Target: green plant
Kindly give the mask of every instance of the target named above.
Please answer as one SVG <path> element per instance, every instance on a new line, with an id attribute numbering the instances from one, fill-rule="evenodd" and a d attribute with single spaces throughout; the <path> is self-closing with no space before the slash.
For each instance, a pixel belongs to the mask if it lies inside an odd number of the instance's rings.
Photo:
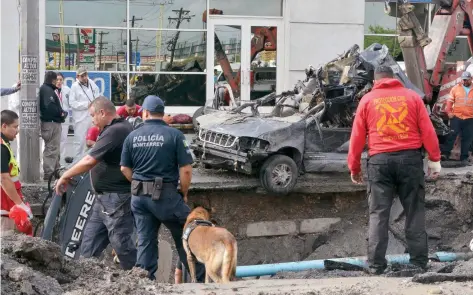
<path id="1" fill-rule="evenodd" d="M 391 54 L 395 59 L 401 54 L 401 50 L 396 36 L 364 36 L 364 47 L 366 48 L 374 43 L 384 44 L 388 47 Z M 397 34 L 397 31 L 394 29 L 390 29 L 377 25 L 376 26 L 370 25 L 369 28 L 369 34 Z"/>

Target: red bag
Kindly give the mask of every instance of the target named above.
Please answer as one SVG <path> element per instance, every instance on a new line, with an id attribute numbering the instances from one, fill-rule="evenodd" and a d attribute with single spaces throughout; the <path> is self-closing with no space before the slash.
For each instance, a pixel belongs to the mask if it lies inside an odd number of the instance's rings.
<path id="1" fill-rule="evenodd" d="M 178 114 L 174 116 L 173 117 L 173 123 L 178 124 L 191 124 L 192 122 L 192 117 L 188 116 L 190 115 L 182 114 Z"/>
<path id="2" fill-rule="evenodd" d="M 17 205 L 14 205 L 9 212 L 9 218 L 14 220 L 18 230 L 23 233 L 30 236 L 33 236 L 33 228 L 28 216 L 27 212 Z M 29 207 L 29 202 L 25 204 Z"/>

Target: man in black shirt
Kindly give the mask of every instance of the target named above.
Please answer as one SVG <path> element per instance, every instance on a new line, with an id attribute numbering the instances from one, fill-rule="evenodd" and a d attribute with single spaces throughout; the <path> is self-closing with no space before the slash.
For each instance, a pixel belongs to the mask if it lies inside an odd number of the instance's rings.
<path id="1" fill-rule="evenodd" d="M 99 97 L 90 104 L 89 113 L 93 122 L 101 131 L 96 143 L 85 157 L 63 174 L 56 184 L 57 193 L 61 195 L 71 178 L 86 172 L 90 170 L 92 186 L 97 196 L 90 219 L 85 228 L 81 246 L 81 256 L 86 257 L 99 257 L 103 251 L 110 243 L 117 254 L 123 269 L 130 269 L 135 265 L 137 251 L 132 237 L 134 229 L 134 222 L 130 206 L 131 194 L 131 184 L 120 170 L 120 164 L 123 142 L 133 129 L 132 125 L 124 119 L 117 117 L 115 106 L 110 100 L 104 97 Z"/>
<path id="2" fill-rule="evenodd" d="M 57 89 L 56 85 L 57 74 L 49 70 L 45 75 L 44 82 L 39 91 L 40 114 L 41 124 L 41 136 L 44 140 L 43 161 L 44 180 L 48 180 L 55 170 L 59 168 L 60 158 L 60 145 L 62 129 L 62 123 L 64 123 L 67 116 L 67 113 L 62 109 L 60 100 L 55 91 Z"/>

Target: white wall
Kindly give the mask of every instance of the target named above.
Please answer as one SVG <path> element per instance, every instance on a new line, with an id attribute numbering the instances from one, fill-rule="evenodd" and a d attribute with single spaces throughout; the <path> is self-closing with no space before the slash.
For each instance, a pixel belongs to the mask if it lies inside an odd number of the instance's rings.
<path id="1" fill-rule="evenodd" d="M 0 86 L 4 88 L 10 87 L 17 82 L 19 78 L 18 73 L 18 60 L 19 38 L 19 14 L 17 9 L 18 1 L 20 0 L 9 0 L 7 1 L 0 1 L 0 81 Z M 8 96 L 0 97 L 0 102 L 1 110 L 8 109 L 8 101 L 14 99 L 19 95 L 12 95 Z"/>
<path id="2" fill-rule="evenodd" d="M 286 7 L 286 54 L 288 54 L 286 61 L 288 63 L 286 67 L 285 89 L 291 89 L 294 83 L 304 78 L 304 70 L 309 64 L 317 67 L 335 58 L 355 44 L 363 47 L 364 32 L 365 0 L 332 0 L 328 1 L 320 0 L 288 0 Z"/>

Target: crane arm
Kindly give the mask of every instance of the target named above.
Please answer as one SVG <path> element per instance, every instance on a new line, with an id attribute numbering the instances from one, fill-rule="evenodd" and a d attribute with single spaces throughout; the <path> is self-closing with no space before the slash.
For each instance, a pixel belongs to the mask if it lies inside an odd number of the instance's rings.
<path id="1" fill-rule="evenodd" d="M 437 11 L 430 26 L 429 36 L 427 36 L 414 12 L 414 6 L 405 0 L 398 0 L 397 5 L 400 18 L 398 22 L 399 34 L 398 40 L 401 48 L 406 66 L 406 71 L 410 80 L 425 93 L 428 103 L 432 100 L 434 89 L 436 89 L 445 83 L 446 59 L 450 46 L 455 42 L 455 38 L 460 35 L 467 35 L 470 49 L 473 53 L 473 38 L 470 20 L 473 20 L 473 3 L 468 0 L 458 0 L 442 1 L 442 6 Z M 391 1 L 386 1 L 387 5 Z"/>

